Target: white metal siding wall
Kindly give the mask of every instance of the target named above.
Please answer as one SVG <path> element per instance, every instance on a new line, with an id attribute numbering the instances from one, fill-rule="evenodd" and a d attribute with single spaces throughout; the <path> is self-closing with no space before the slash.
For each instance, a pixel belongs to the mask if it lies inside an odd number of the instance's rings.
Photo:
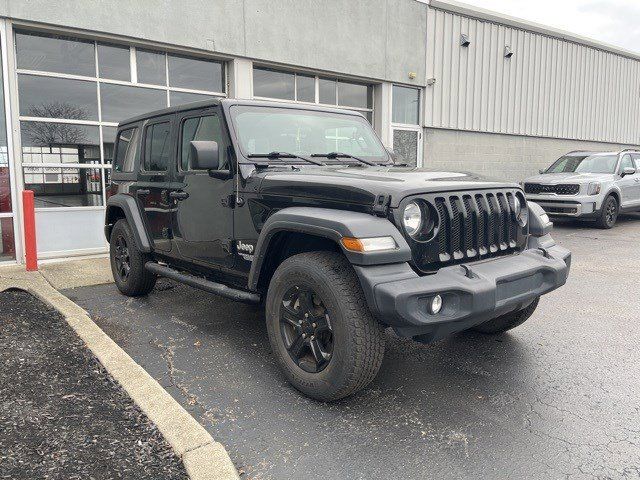
<path id="1" fill-rule="evenodd" d="M 640 61 L 564 40 L 459 15 L 429 7 L 427 17 L 427 78 L 436 78 L 436 84 L 426 87 L 425 104 L 426 127 L 430 127 L 632 144 L 640 144 Z M 460 33 L 468 34 L 472 44 L 465 48 L 460 45 Z M 504 48 L 508 44 L 514 53 L 510 59 L 504 58 Z"/>

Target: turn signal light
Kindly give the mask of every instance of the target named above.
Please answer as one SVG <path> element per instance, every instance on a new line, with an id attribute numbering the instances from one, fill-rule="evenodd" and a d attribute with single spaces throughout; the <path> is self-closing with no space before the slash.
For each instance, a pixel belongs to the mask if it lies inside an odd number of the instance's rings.
<path id="1" fill-rule="evenodd" d="M 358 238 L 348 237 L 344 237 L 340 240 L 343 246 L 346 250 L 357 252 L 372 252 L 398 249 L 396 242 L 390 235 L 386 237 Z"/>

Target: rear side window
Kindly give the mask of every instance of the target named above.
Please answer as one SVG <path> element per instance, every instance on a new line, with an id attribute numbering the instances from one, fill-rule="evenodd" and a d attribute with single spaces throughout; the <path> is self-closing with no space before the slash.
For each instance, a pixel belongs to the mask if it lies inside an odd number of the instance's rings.
<path id="1" fill-rule="evenodd" d="M 170 132 L 171 134 L 171 126 L 170 122 L 164 122 L 147 126 L 145 133 L 145 144 L 144 167 L 144 171 L 166 171 L 170 155 L 171 143 Z"/>
<path id="2" fill-rule="evenodd" d="M 117 141 L 117 148 L 114 163 L 114 172 L 133 172 L 136 160 L 139 154 L 138 140 L 139 138 L 139 131 L 137 127 L 123 130 L 119 133 Z"/>
<path id="3" fill-rule="evenodd" d="M 222 128 L 218 115 L 207 115 L 205 116 L 189 118 L 184 121 L 182 126 L 181 155 L 181 167 L 184 172 L 191 168 L 191 154 L 190 141 L 217 141 L 220 154 L 220 163 L 219 170 L 229 169 L 225 145 L 223 138 Z"/>

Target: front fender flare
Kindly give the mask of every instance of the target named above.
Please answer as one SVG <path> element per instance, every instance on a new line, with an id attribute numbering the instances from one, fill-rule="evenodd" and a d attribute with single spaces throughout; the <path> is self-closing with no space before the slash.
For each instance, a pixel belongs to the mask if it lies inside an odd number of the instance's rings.
<path id="1" fill-rule="evenodd" d="M 254 291 L 257 287 L 259 278 L 265 258 L 268 253 L 270 243 L 276 233 L 286 231 L 311 234 L 329 239 L 337 243 L 340 247 L 348 260 L 355 265 L 374 265 L 407 262 L 412 259 L 410 247 L 400 232 L 388 219 L 375 216 L 366 213 L 310 207 L 291 207 L 280 210 L 269 217 L 265 223 L 259 235 L 249 276 L 248 287 Z M 398 246 L 396 250 L 362 253 L 349 251 L 343 248 L 340 239 L 344 237 L 366 238 L 388 236 L 392 236 Z"/>
<path id="2" fill-rule="evenodd" d="M 123 194 L 117 194 L 110 197 L 107 201 L 107 205 L 105 217 L 105 234 L 108 241 L 110 233 L 110 226 L 108 221 L 110 208 L 120 208 L 124 213 L 125 217 L 131 228 L 134 236 L 137 248 L 142 252 L 147 253 L 152 252 L 152 245 L 146 230 L 144 221 L 141 215 L 140 210 L 135 198 L 129 195 Z"/>

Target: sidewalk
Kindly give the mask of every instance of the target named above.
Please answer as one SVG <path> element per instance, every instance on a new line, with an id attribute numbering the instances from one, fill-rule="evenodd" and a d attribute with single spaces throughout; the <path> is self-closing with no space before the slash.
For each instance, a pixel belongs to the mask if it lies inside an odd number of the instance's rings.
<path id="1" fill-rule="evenodd" d="M 56 290 L 112 282 L 107 258 L 96 258 L 58 263 L 44 263 L 38 272 L 25 272 L 23 266 L 0 267 L 0 385 L 9 387 L 0 389 L 0 478 L 140 478 L 238 479 L 238 475 L 225 449 L 144 370 L 96 325 L 83 309 Z"/>

